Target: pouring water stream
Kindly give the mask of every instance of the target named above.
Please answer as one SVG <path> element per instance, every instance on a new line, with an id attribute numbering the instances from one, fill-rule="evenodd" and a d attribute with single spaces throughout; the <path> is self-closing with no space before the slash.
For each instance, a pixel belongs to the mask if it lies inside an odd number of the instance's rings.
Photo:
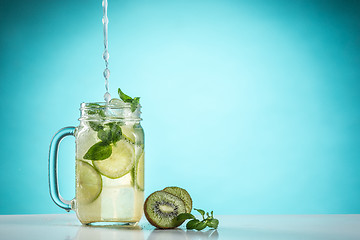
<path id="1" fill-rule="evenodd" d="M 103 58 L 105 61 L 105 67 L 106 67 L 103 73 L 103 75 L 105 79 L 105 88 L 106 92 L 104 95 L 104 99 L 106 102 L 108 104 L 111 98 L 111 96 L 109 92 L 109 81 L 110 71 L 108 67 L 109 63 L 108 62 L 109 58 L 108 45 L 108 25 L 107 8 L 108 4 L 107 0 L 103 0 L 102 4 L 103 8 L 103 16 L 102 20 L 103 24 L 104 42 L 104 47 Z"/>

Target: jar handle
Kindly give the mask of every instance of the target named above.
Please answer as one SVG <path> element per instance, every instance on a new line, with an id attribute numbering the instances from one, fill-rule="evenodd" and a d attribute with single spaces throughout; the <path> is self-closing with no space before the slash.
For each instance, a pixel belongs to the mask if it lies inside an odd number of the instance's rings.
<path id="1" fill-rule="evenodd" d="M 67 136 L 75 136 L 75 127 L 66 127 L 61 129 L 54 135 L 54 136 L 51 141 L 49 152 L 49 164 L 48 169 L 49 185 L 50 195 L 53 201 L 60 207 L 64 209 L 69 212 L 72 208 L 71 205 L 71 201 L 65 200 L 62 198 L 59 192 L 58 179 L 57 165 L 58 153 L 59 145 L 62 139 Z"/>

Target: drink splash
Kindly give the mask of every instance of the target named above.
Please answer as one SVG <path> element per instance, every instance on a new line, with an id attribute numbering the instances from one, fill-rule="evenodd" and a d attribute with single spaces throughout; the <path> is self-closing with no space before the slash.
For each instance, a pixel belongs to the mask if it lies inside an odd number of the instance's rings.
<path id="1" fill-rule="evenodd" d="M 108 62 L 109 58 L 108 45 L 108 25 L 107 8 L 108 4 L 107 0 L 103 0 L 102 4 L 103 8 L 103 16 L 102 20 L 103 24 L 104 40 L 104 47 L 103 58 L 105 61 L 105 67 L 106 67 L 103 73 L 103 75 L 105 79 L 105 88 L 106 92 L 104 96 L 104 100 L 106 101 L 107 105 L 111 99 L 111 96 L 109 92 L 109 81 L 110 71 L 108 67 L 109 63 Z"/>

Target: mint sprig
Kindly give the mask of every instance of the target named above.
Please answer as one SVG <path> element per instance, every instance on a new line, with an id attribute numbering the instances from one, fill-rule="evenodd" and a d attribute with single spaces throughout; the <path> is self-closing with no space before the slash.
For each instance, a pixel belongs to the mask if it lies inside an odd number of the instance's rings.
<path id="1" fill-rule="evenodd" d="M 177 218 L 178 221 L 182 221 L 191 219 L 186 225 L 186 229 L 190 230 L 194 229 L 200 231 L 207 227 L 215 229 L 217 229 L 219 224 L 219 220 L 213 217 L 213 210 L 209 215 L 209 212 L 205 212 L 204 210 L 194 208 L 194 210 L 198 211 L 201 215 L 202 216 L 202 220 L 201 221 L 197 219 L 196 218 L 195 216 L 190 213 L 183 213 L 178 215 Z M 205 215 L 206 213 L 206 217 L 205 219 Z"/>
<path id="2" fill-rule="evenodd" d="M 137 108 L 139 104 L 140 98 L 141 97 L 136 97 L 132 98 L 124 93 L 119 87 L 118 89 L 118 93 L 121 100 L 127 103 L 130 103 L 131 105 L 131 111 L 134 112 Z"/>
<path id="3" fill-rule="evenodd" d="M 84 156 L 84 159 L 91 160 L 104 160 L 111 156 L 112 152 L 112 144 L 114 144 L 121 139 L 122 135 L 122 133 L 121 126 L 117 123 L 107 123 L 99 129 L 97 135 L 98 137 L 101 141 L 95 144 L 88 150 Z"/>
<path id="4" fill-rule="evenodd" d="M 96 103 L 89 103 L 88 105 L 91 109 L 87 110 L 89 115 L 97 115 L 100 117 L 99 121 L 89 121 L 89 125 L 93 130 L 97 132 L 97 136 L 100 140 L 89 149 L 84 156 L 84 159 L 91 160 L 102 160 L 106 159 L 111 156 L 112 152 L 112 145 L 115 145 L 117 141 L 121 140 L 122 134 L 122 130 L 121 128 L 122 122 L 112 122 L 104 124 L 102 122 L 106 117 L 105 111 L 103 107 Z M 126 94 L 118 87 L 118 93 L 121 100 L 127 103 L 130 103 L 131 111 L 134 112 L 137 108 L 139 104 L 140 97 L 136 97 L 132 98 Z"/>
<path id="5" fill-rule="evenodd" d="M 123 92 L 122 91 L 119 87 L 118 90 L 119 97 L 122 99 L 120 100 L 123 100 L 125 102 L 131 103 L 133 100 L 130 96 L 127 95 Z"/>

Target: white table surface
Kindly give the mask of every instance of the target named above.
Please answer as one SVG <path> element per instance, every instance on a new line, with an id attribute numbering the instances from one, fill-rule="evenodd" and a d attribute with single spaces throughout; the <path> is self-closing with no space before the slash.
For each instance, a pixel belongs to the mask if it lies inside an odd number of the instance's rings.
<path id="1" fill-rule="evenodd" d="M 343 240 L 352 239 L 360 240 L 360 214 L 348 215 L 232 215 L 216 216 L 220 221 L 219 230 L 206 230 L 201 232 L 193 231 L 187 231 L 183 226 L 178 229 L 172 230 L 156 230 L 143 218 L 139 224 L 139 226 L 132 229 L 115 227 L 91 227 L 81 225 L 74 214 L 29 215 L 0 215 L 0 240 L 26 239 L 69 240 L 92 240 L 96 239 L 107 240 L 172 240 L 183 239 L 190 240 L 217 239 L 221 240 L 234 239 L 246 240 L 250 239 L 254 240 L 273 239 L 280 240 L 284 239 L 289 240 L 326 240 L 339 239 Z"/>

